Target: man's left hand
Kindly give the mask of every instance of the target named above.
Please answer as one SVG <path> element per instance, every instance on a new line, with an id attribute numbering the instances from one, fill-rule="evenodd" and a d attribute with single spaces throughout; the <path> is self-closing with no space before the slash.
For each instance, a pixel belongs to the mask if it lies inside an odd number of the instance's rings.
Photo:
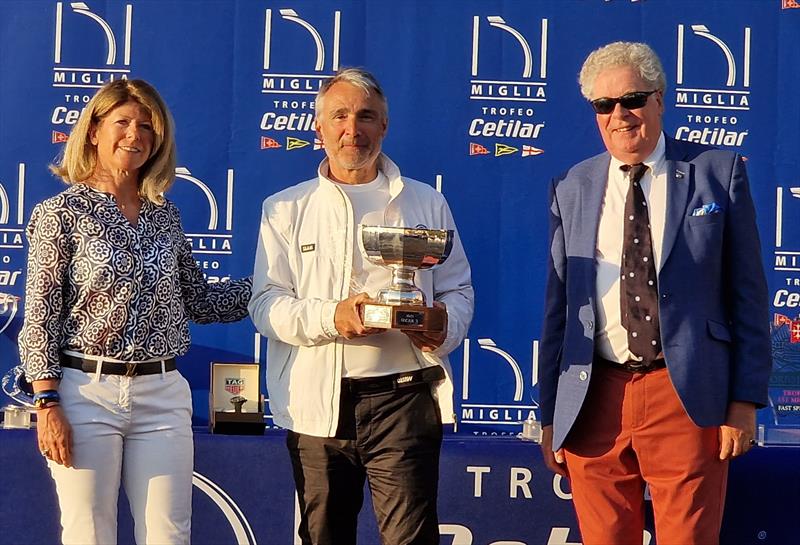
<path id="1" fill-rule="evenodd" d="M 446 337 L 447 327 L 447 318 L 446 305 L 438 301 L 434 301 L 433 306 L 430 310 L 433 314 L 442 314 L 443 331 L 415 331 L 405 330 L 403 331 L 410 339 L 415 346 L 424 352 L 433 352 L 443 343 Z"/>
<path id="2" fill-rule="evenodd" d="M 725 423 L 720 428 L 720 449 L 719 458 L 723 460 L 739 456 L 750 450 L 754 443 L 750 442 L 755 439 L 755 404 L 748 402 L 734 401 L 729 404 Z"/>

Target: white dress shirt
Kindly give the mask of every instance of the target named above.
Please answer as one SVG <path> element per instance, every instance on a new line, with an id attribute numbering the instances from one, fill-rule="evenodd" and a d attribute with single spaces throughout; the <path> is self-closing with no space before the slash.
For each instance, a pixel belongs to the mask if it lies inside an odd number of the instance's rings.
<path id="1" fill-rule="evenodd" d="M 343 345 L 344 367 L 342 377 L 372 377 L 410 371 L 420 367 L 409 337 L 398 330 L 391 329 L 384 332 L 368 336 L 341 340 Z M 379 171 L 377 177 L 371 182 L 360 184 L 346 184 L 333 181 L 345 194 L 351 203 L 355 225 L 385 225 L 384 214 L 391 199 L 388 180 L 384 173 Z M 352 229 L 354 250 L 349 296 L 364 292 L 374 298 L 379 290 L 391 285 L 392 273 L 389 268 L 372 264 L 363 257 L 359 240 L 360 232 L 358 228 Z"/>
<path id="2" fill-rule="evenodd" d="M 606 187 L 600 214 L 595 255 L 597 271 L 596 280 L 596 318 L 595 351 L 602 357 L 611 361 L 622 362 L 639 359 L 631 353 L 628 346 L 627 331 L 621 324 L 620 297 L 620 275 L 623 240 L 625 201 L 629 185 L 628 174 L 619 168 L 625 164 L 612 156 L 610 161 Z M 648 168 L 640 182 L 649 210 L 653 255 L 658 273 L 661 269 L 662 245 L 666 212 L 667 183 L 665 153 L 665 137 L 662 133 L 653 152 L 643 162 Z"/>

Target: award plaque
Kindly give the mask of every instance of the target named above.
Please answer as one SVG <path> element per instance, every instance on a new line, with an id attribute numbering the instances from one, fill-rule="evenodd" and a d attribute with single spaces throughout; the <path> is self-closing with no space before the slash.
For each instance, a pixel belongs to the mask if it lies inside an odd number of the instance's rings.
<path id="1" fill-rule="evenodd" d="M 800 315 L 794 318 L 775 312 L 770 328 L 772 344 L 773 366 L 768 388 L 769 406 L 758 413 L 758 432 L 757 441 L 760 446 L 779 445 L 800 445 Z"/>
<path id="2" fill-rule="evenodd" d="M 375 300 L 364 304 L 361 309 L 362 324 L 366 327 L 423 331 L 442 331 L 445 326 L 443 314 L 427 306 L 424 293 L 414 283 L 415 271 L 431 269 L 445 262 L 451 251 L 454 232 L 450 230 L 360 225 L 362 249 L 365 258 L 372 263 L 390 268 L 392 272 L 392 283 L 378 292 Z"/>
<path id="3" fill-rule="evenodd" d="M 259 368 L 258 363 L 224 363 L 212 362 L 209 398 L 209 426 L 212 433 L 239 435 L 262 435 L 265 429 L 263 401 L 260 391 Z"/>

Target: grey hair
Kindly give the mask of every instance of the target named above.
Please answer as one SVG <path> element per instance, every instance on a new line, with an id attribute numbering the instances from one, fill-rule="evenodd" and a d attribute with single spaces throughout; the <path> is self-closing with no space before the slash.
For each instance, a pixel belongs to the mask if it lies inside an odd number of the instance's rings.
<path id="1" fill-rule="evenodd" d="M 332 86 L 340 82 L 345 82 L 360 88 L 368 95 L 373 95 L 379 98 L 382 104 L 384 116 L 388 116 L 388 102 L 377 80 L 374 75 L 364 69 L 353 67 L 341 68 L 334 76 L 326 80 L 320 88 L 315 99 L 315 114 L 319 115 L 322 108 L 322 103 L 325 95 Z"/>
<path id="2" fill-rule="evenodd" d="M 614 67 L 623 66 L 629 66 L 637 70 L 640 76 L 651 88 L 642 90 L 658 90 L 663 92 L 666 88 L 666 77 L 660 60 L 651 47 L 643 43 L 618 41 L 611 43 L 593 51 L 584 62 L 579 75 L 579 81 L 582 94 L 588 101 L 598 97 L 593 97 L 593 89 L 596 78 L 603 70 Z"/>

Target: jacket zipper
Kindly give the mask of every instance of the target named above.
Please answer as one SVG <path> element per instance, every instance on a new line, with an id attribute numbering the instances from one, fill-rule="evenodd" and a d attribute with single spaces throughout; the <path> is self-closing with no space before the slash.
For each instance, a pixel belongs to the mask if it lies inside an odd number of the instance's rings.
<path id="1" fill-rule="evenodd" d="M 347 246 L 352 238 L 351 232 L 352 224 L 352 219 L 347 198 L 342 189 L 338 187 L 335 187 L 339 194 L 344 205 L 347 218 L 345 230 L 344 253 L 342 263 L 342 271 L 339 300 L 345 299 L 345 281 L 347 274 Z M 343 363 L 343 353 L 344 347 L 339 338 L 335 338 L 334 343 L 336 348 L 335 355 L 335 376 L 334 389 L 330 400 L 331 412 L 331 420 L 329 423 L 329 432 L 333 423 L 333 415 L 338 412 L 335 406 L 336 397 L 335 392 L 337 387 L 341 389 L 341 370 Z M 335 428 L 332 433 L 335 433 Z"/>

